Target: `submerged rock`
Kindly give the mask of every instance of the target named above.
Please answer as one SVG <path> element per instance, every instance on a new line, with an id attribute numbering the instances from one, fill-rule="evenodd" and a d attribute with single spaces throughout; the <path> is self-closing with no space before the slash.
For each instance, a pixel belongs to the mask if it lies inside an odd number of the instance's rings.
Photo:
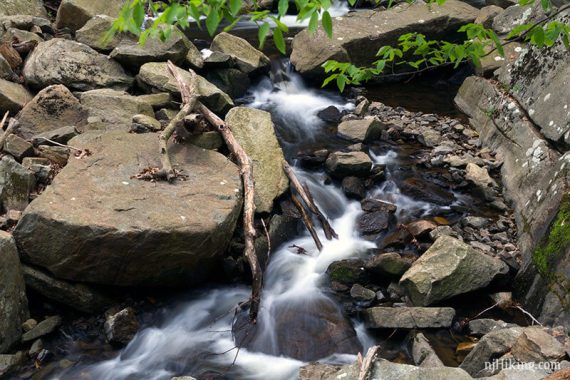
<path id="1" fill-rule="evenodd" d="M 26 210 L 15 232 L 15 237 L 22 250 L 21 254 L 25 261 L 46 268 L 58 278 L 77 281 L 114 285 L 191 285 L 207 279 L 227 246 L 232 235 L 241 209 L 241 184 L 236 166 L 219 153 L 203 150 L 190 145 L 173 144 L 170 154 L 174 165 L 188 176 L 188 180 L 170 184 L 162 182 L 152 183 L 131 178 L 147 168 L 159 165 L 156 134 L 139 135 L 122 132 L 109 132 L 102 135 L 84 134 L 71 140 L 70 145 L 89 150 L 93 155 L 71 161 L 58 175 L 55 181 Z"/>
<path id="2" fill-rule="evenodd" d="M 402 276 L 400 283 L 405 289 L 413 304 L 421 306 L 427 306 L 455 296 L 486 287 L 496 278 L 508 273 L 508 266 L 500 260 L 487 255 L 454 238 L 443 235 L 418 259 L 414 262 L 409 270 Z"/>

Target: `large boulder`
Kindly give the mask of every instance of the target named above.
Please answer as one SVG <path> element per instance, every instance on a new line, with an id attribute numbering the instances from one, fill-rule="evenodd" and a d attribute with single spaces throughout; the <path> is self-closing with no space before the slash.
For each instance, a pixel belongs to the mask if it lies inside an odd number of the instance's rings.
<path id="1" fill-rule="evenodd" d="M 283 153 L 276 136 L 271 116 L 268 112 L 256 109 L 243 107 L 234 107 L 227 115 L 225 121 L 232 130 L 235 137 L 252 161 L 254 181 L 256 185 L 255 198 L 256 212 L 270 212 L 273 207 L 273 201 L 287 190 L 289 182 L 282 168 L 284 158 Z"/>
<path id="2" fill-rule="evenodd" d="M 132 84 L 133 78 L 125 73 L 120 64 L 99 53 L 86 45 L 65 39 L 55 38 L 37 45 L 26 61 L 23 72 L 24 77 L 28 85 L 35 88 L 41 88 L 54 84 L 62 84 L 73 90 L 85 91 L 93 89 L 107 87 L 117 89 L 126 89 Z"/>
<path id="3" fill-rule="evenodd" d="M 152 117 L 154 117 L 154 113 L 152 105 L 143 98 L 130 95 L 126 92 L 109 89 L 96 89 L 79 94 L 81 104 L 88 110 L 89 118 L 89 129 L 120 130 L 125 131 L 129 131 L 132 124 L 133 116 L 140 114 Z"/>
<path id="4" fill-rule="evenodd" d="M 150 92 L 166 92 L 179 94 L 178 84 L 168 71 L 167 63 L 163 62 L 152 62 L 144 64 L 141 68 L 137 77 L 137 83 Z M 214 112 L 226 114 L 233 105 L 232 99 L 224 92 L 201 76 L 196 74 L 193 76 L 187 71 L 177 68 L 180 75 L 190 84 L 194 78 L 196 82 L 195 84 L 196 90 L 200 95 L 200 100 Z"/>
<path id="5" fill-rule="evenodd" d="M 27 15 L 42 17 L 47 17 L 47 13 L 42 0 L 3 0 L 0 3 L 0 16 Z"/>
<path id="6" fill-rule="evenodd" d="M 72 31 L 76 31 L 85 25 L 88 21 L 88 20 L 97 15 L 105 15 L 113 17 L 117 17 L 122 6 L 126 2 L 123 0 L 99 0 L 95 1 L 87 0 L 62 0 L 57 13 L 55 26 L 59 29 L 68 28 Z"/>
<path id="7" fill-rule="evenodd" d="M 120 33 L 116 33 L 113 38 L 107 41 L 104 38 L 106 34 L 111 28 L 116 18 L 104 15 L 97 15 L 89 20 L 82 28 L 76 31 L 76 41 L 89 46 L 98 51 L 108 52 L 116 48 L 123 39 L 126 38 L 125 34 Z"/>
<path id="8" fill-rule="evenodd" d="M 449 328 L 455 316 L 455 309 L 448 307 L 378 307 L 374 307 L 365 310 L 363 315 L 365 326 L 369 328 L 409 329 L 426 328 Z"/>
<path id="9" fill-rule="evenodd" d="M 216 36 L 212 42 L 210 50 L 224 53 L 234 58 L 238 68 L 245 73 L 249 73 L 268 68 L 270 63 L 270 59 L 260 51 L 256 49 L 248 42 L 245 39 L 223 32 Z"/>
<path id="10" fill-rule="evenodd" d="M 2 281 L 0 288 L 0 354 L 6 352 L 12 345 L 20 340 L 21 336 L 21 325 L 28 318 L 28 314 L 27 300 L 25 290 L 25 286 L 19 259 L 17 249 L 14 240 L 11 235 L 3 231 L 0 231 L 0 277 Z"/>
<path id="11" fill-rule="evenodd" d="M 456 32 L 460 26 L 474 21 L 478 14 L 477 9 L 463 2 L 456 0 L 448 0 L 440 7 L 418 2 L 412 4 L 402 3 L 385 11 L 372 10 L 356 12 L 333 20 L 333 37 L 329 38 L 321 28 L 314 34 L 305 30 L 296 35 L 292 44 L 291 62 L 301 74 L 316 76 L 321 76 L 325 73 L 321 66 L 326 60 L 334 60 L 348 62 L 361 66 L 368 65 L 377 59 L 375 52 L 381 47 L 387 45 L 395 45 L 400 35 L 413 32 L 420 33 L 432 38 L 442 38 Z"/>
<path id="12" fill-rule="evenodd" d="M 241 185 L 237 167 L 219 153 L 200 149 L 191 145 L 173 144 L 170 151 L 173 164 L 187 176 L 186 180 L 173 184 L 142 181 L 131 178 L 147 168 L 160 166 L 157 134 L 131 134 L 124 132 L 109 132 L 102 135 L 91 133 L 81 135 L 71 140 L 70 145 L 82 149 L 88 149 L 92 154 L 81 159 L 73 159 L 58 175 L 54 181 L 25 211 L 14 233 L 24 261 L 47 269 L 58 278 L 76 281 L 128 286 L 157 286 L 192 285 L 204 280 L 214 271 L 233 234 L 241 208 Z"/>
<path id="13" fill-rule="evenodd" d="M 414 305 L 427 306 L 449 298 L 485 287 L 501 275 L 508 273 L 508 266 L 500 260 L 489 256 L 452 237 L 444 235 L 438 238 L 434 244 L 417 260 L 413 263 L 409 270 L 402 276 L 400 282 Z"/>
<path id="14" fill-rule="evenodd" d="M 15 83 L 2 79 L 0 79 L 0 112 L 2 115 L 7 112 L 9 112 L 14 115 L 21 110 L 24 105 L 32 99 L 32 95 L 26 88 L 19 84 Z"/>
<path id="15" fill-rule="evenodd" d="M 88 116 L 87 110 L 82 106 L 77 98 L 63 85 L 54 85 L 45 88 L 38 93 L 22 110 L 18 116 L 18 121 L 17 134 L 26 139 L 31 139 L 33 136 L 55 130 L 65 126 L 73 126 L 81 130 L 87 124 Z"/>

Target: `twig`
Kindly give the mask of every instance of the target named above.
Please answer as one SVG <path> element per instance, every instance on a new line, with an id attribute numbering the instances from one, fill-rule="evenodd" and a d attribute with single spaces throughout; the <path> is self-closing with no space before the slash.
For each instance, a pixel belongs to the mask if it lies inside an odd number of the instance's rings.
<path id="1" fill-rule="evenodd" d="M 478 318 L 479 317 L 483 314 L 493 309 L 499 305 L 499 301 L 491 306 L 485 309 L 472 318 L 469 318 L 469 320 L 473 320 Z"/>
<path id="2" fill-rule="evenodd" d="M 37 138 L 48 142 L 55 145 L 62 147 L 68 148 L 74 150 L 78 152 L 82 152 L 84 150 L 68 145 L 62 144 L 44 137 L 39 137 Z"/>
<path id="3" fill-rule="evenodd" d="M 359 352 L 359 359 L 360 369 L 359 373 L 358 380 L 366 380 L 368 373 L 373 362 L 377 355 L 380 348 L 379 346 L 374 346 L 369 348 L 366 355 L 363 360 Z"/>
<path id="4" fill-rule="evenodd" d="M 267 242 L 267 257 L 265 266 L 267 269 L 268 262 L 269 264 L 269 260 L 271 253 L 271 240 L 269 232 L 263 219 L 262 217 L 261 219 L 261 223 L 263 227 L 264 232 L 266 236 Z"/>
<path id="5" fill-rule="evenodd" d="M 515 308 L 516 308 L 523 312 L 523 313 L 531 318 L 533 322 L 537 323 L 538 325 L 543 326 L 538 320 L 534 318 L 534 316 L 527 311 L 523 309 L 523 308 L 518 305 L 516 305 Z"/>
<path id="6" fill-rule="evenodd" d="M 321 251 L 323 247 L 322 243 L 320 240 L 310 217 L 307 213 L 305 209 L 298 198 L 292 192 L 291 197 L 294 204 L 298 210 L 301 214 L 303 220 L 313 239 L 318 250 Z"/>

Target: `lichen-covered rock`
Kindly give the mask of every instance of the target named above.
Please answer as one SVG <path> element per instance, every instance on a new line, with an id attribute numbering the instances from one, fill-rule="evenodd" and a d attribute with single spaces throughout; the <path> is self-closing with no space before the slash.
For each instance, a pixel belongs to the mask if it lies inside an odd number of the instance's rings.
<path id="1" fill-rule="evenodd" d="M 238 68 L 245 73 L 249 73 L 268 68 L 270 63 L 270 59 L 260 51 L 256 49 L 248 42 L 244 39 L 224 32 L 217 34 L 212 43 L 210 49 L 213 51 L 218 51 L 227 54 L 235 59 Z"/>
<path id="2" fill-rule="evenodd" d="M 235 137 L 252 161 L 254 181 L 256 185 L 255 198 L 256 212 L 270 212 L 273 207 L 273 201 L 287 190 L 289 182 L 282 168 L 284 158 L 283 153 L 276 136 L 271 116 L 268 112 L 256 109 L 244 107 L 234 107 L 227 115 L 225 121 L 232 130 Z"/>
<path id="3" fill-rule="evenodd" d="M 22 109 L 26 103 L 27 103 L 31 100 L 33 96 L 26 88 L 19 84 L 2 79 L 0 79 L 0 112 L 2 115 L 9 111 L 11 115 L 14 115 Z"/>
<path id="4" fill-rule="evenodd" d="M 131 178 L 146 168 L 160 166 L 157 150 L 157 134 L 130 134 L 126 132 L 108 132 L 103 134 L 87 133 L 74 138 L 69 144 L 80 149 L 87 149 L 93 154 L 80 159 L 73 159 L 58 175 L 54 181 L 25 211 L 14 233 L 24 261 L 47 269 L 58 278 L 76 281 L 125 286 L 154 286 L 191 285 L 205 280 L 213 271 L 231 239 L 241 208 L 241 184 L 237 167 L 219 153 L 200 149 L 191 145 L 173 144 L 170 153 L 174 165 L 188 176 L 187 180 L 171 184 L 162 182 L 154 183 Z"/>
<path id="5" fill-rule="evenodd" d="M 125 1 L 123 0 L 99 0 L 95 1 L 87 0 L 62 0 L 58 10 L 55 24 L 57 29 L 68 28 L 73 31 L 76 31 L 85 25 L 89 19 L 97 15 L 105 15 L 113 17 L 117 17 L 121 8 Z"/>
<path id="6" fill-rule="evenodd" d="M 0 231 L 0 277 L 2 281 L 0 288 L 0 354 L 4 353 L 15 343 L 19 341 L 22 334 L 21 329 L 21 325 L 29 316 L 24 280 L 22 272 L 15 242 L 11 235 L 3 231 Z"/>
<path id="7" fill-rule="evenodd" d="M 402 276 L 400 282 L 414 305 L 427 306 L 455 296 L 486 287 L 495 279 L 501 275 L 508 273 L 508 266 L 500 260 L 489 256 L 452 237 L 442 236 L 417 260 L 413 263 L 409 270 Z"/>
<path id="8" fill-rule="evenodd" d="M 0 16 L 25 15 L 29 15 L 41 17 L 47 17 L 47 13 L 42 0 L 2 0 L 0 3 Z"/>
<path id="9" fill-rule="evenodd" d="M 55 84 L 62 84 L 71 89 L 83 91 L 99 88 L 127 89 L 132 83 L 134 79 L 126 74 L 121 65 L 86 45 L 69 40 L 55 38 L 37 45 L 26 61 L 23 72 L 24 79 L 29 86 L 36 88 L 41 88 Z"/>

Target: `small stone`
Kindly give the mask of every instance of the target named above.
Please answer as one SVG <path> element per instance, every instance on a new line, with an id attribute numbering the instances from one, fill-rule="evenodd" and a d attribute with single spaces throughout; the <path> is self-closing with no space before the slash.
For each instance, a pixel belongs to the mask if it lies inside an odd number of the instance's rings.
<path id="1" fill-rule="evenodd" d="M 53 163 L 61 166 L 65 166 L 68 161 L 70 153 L 70 149 L 65 147 L 55 146 L 50 146 L 42 145 L 38 147 L 38 150 L 40 157 L 49 159 Z"/>
<path id="2" fill-rule="evenodd" d="M 5 354 L 0 355 L 0 376 L 10 371 L 24 362 L 25 358 L 24 353 L 20 351 L 15 354 L 11 355 L 3 355 Z"/>
<path id="3" fill-rule="evenodd" d="M 463 226 L 468 226 L 477 229 L 483 228 L 489 224 L 489 219 L 481 217 L 471 216 L 466 216 L 462 221 Z"/>
<path id="4" fill-rule="evenodd" d="M 24 157 L 30 156 L 34 154 L 34 150 L 33 146 L 29 142 L 18 136 L 14 134 L 10 134 L 7 138 L 4 144 L 4 151 L 10 154 L 20 162 Z"/>
<path id="5" fill-rule="evenodd" d="M 59 361 L 59 367 L 65 369 L 72 367 L 75 363 L 74 362 L 67 359 L 63 359 Z"/>
<path id="6" fill-rule="evenodd" d="M 345 194 L 348 198 L 357 199 L 362 199 L 366 194 L 366 190 L 363 183 L 361 179 L 353 176 L 348 176 L 350 177 L 345 177 L 342 181 L 342 189 Z"/>
<path id="7" fill-rule="evenodd" d="M 105 333 L 106 337 L 109 342 L 114 344 L 125 345 L 129 343 L 135 335 L 140 327 L 139 323 L 136 317 L 135 311 L 130 306 L 117 312 L 109 312 L 106 318 L 106 321 L 104 325 Z"/>
<path id="8" fill-rule="evenodd" d="M 38 322 L 34 319 L 27 319 L 22 325 L 22 329 L 24 332 L 28 332 L 38 325 Z"/>
<path id="9" fill-rule="evenodd" d="M 42 339 L 36 339 L 28 351 L 28 356 L 32 357 L 30 358 L 35 358 L 40 352 L 44 347 L 44 343 L 43 343 Z"/>
<path id="10" fill-rule="evenodd" d="M 355 114 L 359 116 L 363 116 L 366 114 L 368 110 L 370 105 L 370 101 L 366 99 L 364 99 L 358 103 L 354 111 Z"/>
<path id="11" fill-rule="evenodd" d="M 412 344 L 412 355 L 414 362 L 417 366 L 426 368 L 439 367 L 443 367 L 445 366 L 431 345 L 428 339 L 421 333 L 417 333 L 413 339 Z"/>
<path id="12" fill-rule="evenodd" d="M 410 268 L 411 262 L 403 258 L 397 252 L 390 252 L 374 256 L 366 262 L 366 269 L 378 275 L 398 279 Z"/>
<path id="13" fill-rule="evenodd" d="M 346 153 L 342 152 L 336 152 L 331 154 L 330 154 L 326 161 L 326 165 L 327 169 L 333 176 L 341 178 L 348 176 L 364 177 L 368 175 L 372 167 L 372 161 L 365 152 L 350 152 Z"/>
<path id="14" fill-rule="evenodd" d="M 379 138 L 385 126 L 376 118 L 366 118 L 359 120 L 353 120 L 343 121 L 338 127 L 338 133 L 339 137 L 356 142 L 364 142 L 374 140 Z"/>
<path id="15" fill-rule="evenodd" d="M 428 233 L 437 228 L 437 224 L 431 221 L 425 220 L 418 220 L 407 224 L 407 231 L 415 237 L 419 237 Z"/>
<path id="16" fill-rule="evenodd" d="M 33 173 L 38 181 L 43 183 L 47 182 L 50 176 L 52 170 L 51 163 L 48 159 L 44 158 L 34 157 L 27 157 L 22 160 L 22 166 Z"/>
<path id="17" fill-rule="evenodd" d="M 22 336 L 22 342 L 26 342 L 34 340 L 45 335 L 47 335 L 54 331 L 62 322 L 61 317 L 57 316 L 53 316 L 48 318 L 47 318 L 39 323 L 34 328 L 27 332 Z"/>
<path id="18" fill-rule="evenodd" d="M 331 105 L 317 113 L 317 117 L 326 122 L 334 123 L 338 123 L 342 116 L 342 114 L 337 107 Z"/>
<path id="19" fill-rule="evenodd" d="M 358 305 L 363 306 L 368 306 L 373 302 L 376 297 L 376 293 L 373 291 L 364 287 L 359 284 L 354 284 L 350 290 L 350 294 L 353 299 Z"/>
<path id="20" fill-rule="evenodd" d="M 489 245 L 476 241 L 471 241 L 469 244 L 474 248 L 475 248 L 484 252 L 488 253 L 492 251 L 492 249 Z"/>
<path id="21" fill-rule="evenodd" d="M 446 236 L 457 237 L 458 234 L 449 226 L 439 226 L 434 229 L 434 230 L 430 231 L 429 235 L 432 240 L 434 241 L 438 239 L 438 238 L 442 236 Z"/>
<path id="22" fill-rule="evenodd" d="M 144 130 L 148 132 L 152 132 L 161 131 L 162 127 L 161 123 L 153 117 L 147 115 L 141 114 L 137 114 L 133 116 L 132 121 L 133 125 L 131 127 L 131 131 L 135 131 Z M 141 132 L 136 132 L 139 133 Z"/>
<path id="23" fill-rule="evenodd" d="M 221 135 L 216 131 L 209 131 L 194 135 L 191 135 L 187 140 L 192 144 L 205 149 L 213 150 L 217 150 L 223 147 L 225 143 L 224 142 Z"/>

